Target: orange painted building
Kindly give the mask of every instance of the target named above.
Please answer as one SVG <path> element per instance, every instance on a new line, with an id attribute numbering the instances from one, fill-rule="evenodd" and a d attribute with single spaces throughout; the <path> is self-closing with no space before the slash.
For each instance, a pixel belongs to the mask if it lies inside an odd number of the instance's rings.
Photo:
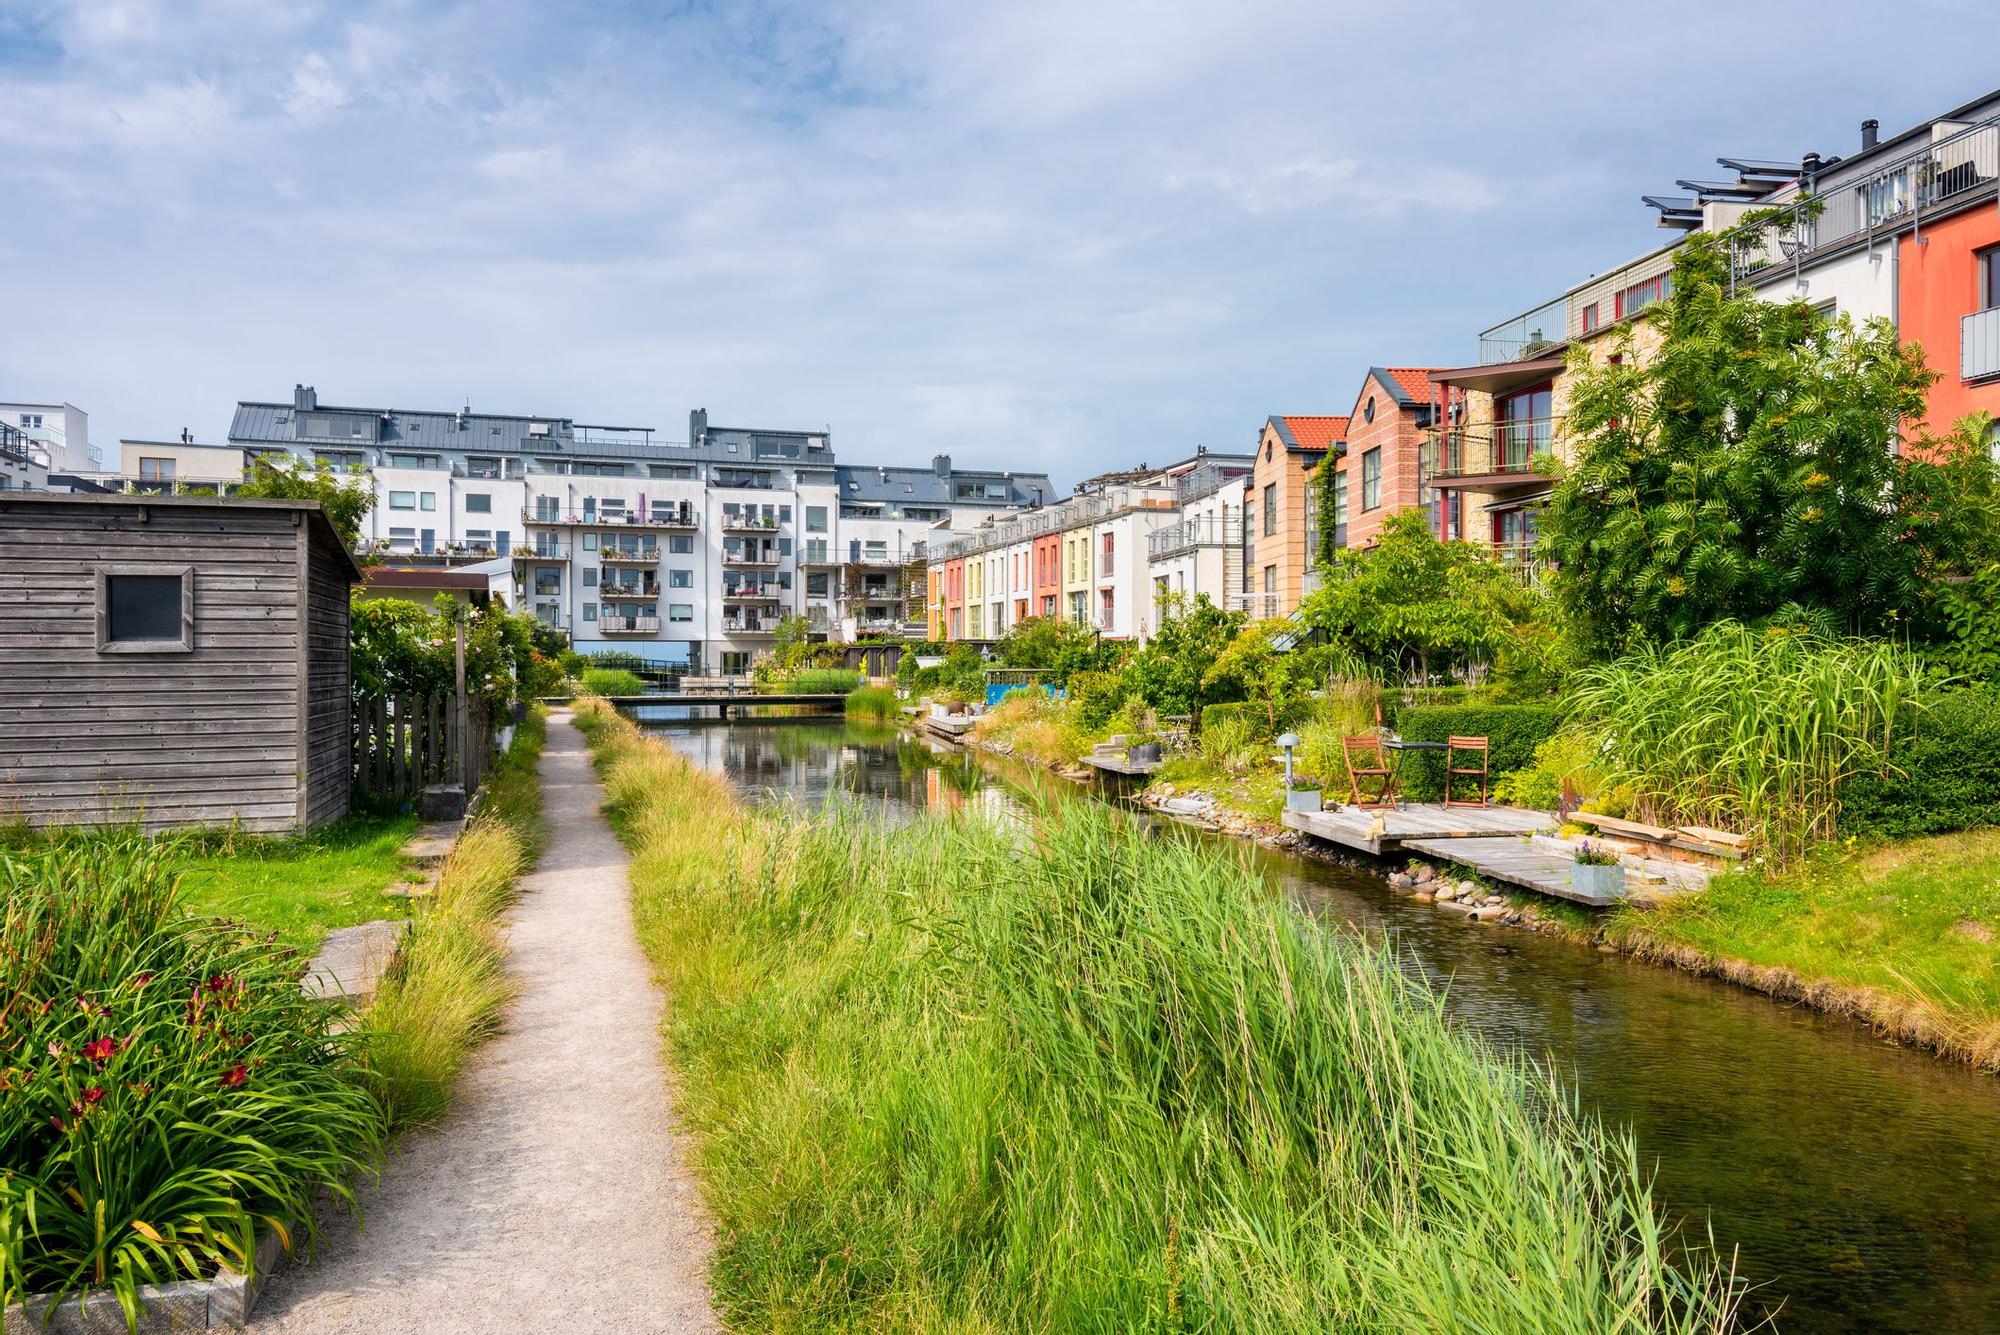
<path id="1" fill-rule="evenodd" d="M 1053 617 L 1061 614 L 1061 551 L 1062 533 L 1056 532 L 1034 538 L 1031 546 L 1033 565 L 1033 602 L 1030 615 L 1041 617 Z"/>
<path id="2" fill-rule="evenodd" d="M 2000 416 L 2000 320 L 2000 212 L 1989 206 L 1967 209 L 1923 226 L 1919 234 L 1902 236 L 1899 243 L 1898 326 L 1902 339 L 1921 345 L 1927 364 L 1940 376 L 1929 392 L 1927 420 L 1920 428 L 1941 436 L 1968 414 L 1983 411 Z"/>
<path id="3" fill-rule="evenodd" d="M 954 640 L 962 638 L 965 633 L 965 559 L 961 557 L 948 561 L 943 567 L 941 573 L 943 588 L 939 633 L 936 638 Z"/>
<path id="4" fill-rule="evenodd" d="M 1300 603 L 1312 563 L 1308 516 L 1313 471 L 1330 450 L 1339 449 L 1349 428 L 1349 418 L 1329 415 L 1276 415 L 1268 418 L 1260 434 L 1244 504 L 1246 541 L 1245 586 L 1239 604 L 1257 619 L 1289 615 Z"/>

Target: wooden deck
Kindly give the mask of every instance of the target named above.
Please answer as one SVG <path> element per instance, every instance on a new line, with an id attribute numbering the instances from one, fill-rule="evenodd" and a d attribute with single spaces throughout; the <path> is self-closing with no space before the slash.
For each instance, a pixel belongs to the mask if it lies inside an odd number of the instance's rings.
<path id="1" fill-rule="evenodd" d="M 1364 810 L 1347 806 L 1319 812 L 1286 812 L 1282 822 L 1288 827 L 1314 837 L 1376 855 L 1405 848 L 1414 840 L 1461 840 L 1485 838 L 1510 838 L 1517 842 L 1524 835 L 1548 833 L 1555 829 L 1554 819 L 1547 814 L 1507 807 L 1446 807 L 1436 804 L 1407 804 L 1394 809 Z"/>
<path id="2" fill-rule="evenodd" d="M 942 716 L 933 714 L 924 716 L 919 719 L 920 725 L 934 734 L 952 740 L 959 740 L 970 731 L 976 721 L 976 715 L 952 715 Z"/>
<path id="3" fill-rule="evenodd" d="M 1082 758 L 1082 762 L 1099 770 L 1125 776 L 1138 777 L 1150 776 L 1162 767 L 1164 760 L 1142 761 L 1131 761 L 1121 752 L 1085 754 Z"/>
<path id="4" fill-rule="evenodd" d="M 1704 889 L 1709 876 L 1705 869 L 1690 864 L 1633 858 L 1622 859 L 1626 869 L 1625 895 L 1613 897 L 1586 895 L 1570 883 L 1575 848 L 1560 840 L 1541 837 L 1524 838 L 1506 837 L 1413 840 L 1403 844 L 1405 850 L 1469 867 L 1481 876 L 1594 907 L 1604 907 L 1620 902 Z"/>

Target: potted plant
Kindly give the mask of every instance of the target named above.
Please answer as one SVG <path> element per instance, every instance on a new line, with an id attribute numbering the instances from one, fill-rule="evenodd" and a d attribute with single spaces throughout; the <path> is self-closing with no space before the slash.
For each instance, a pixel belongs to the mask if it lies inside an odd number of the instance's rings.
<path id="1" fill-rule="evenodd" d="M 1317 813 L 1323 809 L 1322 793 L 1317 780 L 1301 775 L 1292 779 L 1286 790 L 1286 811 Z"/>
<path id="2" fill-rule="evenodd" d="M 1601 845 L 1593 846 L 1587 839 L 1578 845 L 1571 874 L 1571 885 L 1583 896 L 1600 901 L 1624 898 L 1625 870 L 1616 852 Z"/>

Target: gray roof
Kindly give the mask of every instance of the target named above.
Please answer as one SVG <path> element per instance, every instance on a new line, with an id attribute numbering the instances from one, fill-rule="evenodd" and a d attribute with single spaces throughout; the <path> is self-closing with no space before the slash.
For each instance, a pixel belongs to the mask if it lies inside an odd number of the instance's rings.
<path id="1" fill-rule="evenodd" d="M 850 501 L 939 506 L 981 504 L 997 506 L 1027 506 L 1052 503 L 1061 498 L 1047 474 L 953 468 L 944 475 L 931 468 L 886 466 L 841 465 L 835 469 L 840 498 Z M 957 482 L 1002 483 L 1007 487 L 1006 499 L 972 498 L 961 500 L 954 495 Z"/>

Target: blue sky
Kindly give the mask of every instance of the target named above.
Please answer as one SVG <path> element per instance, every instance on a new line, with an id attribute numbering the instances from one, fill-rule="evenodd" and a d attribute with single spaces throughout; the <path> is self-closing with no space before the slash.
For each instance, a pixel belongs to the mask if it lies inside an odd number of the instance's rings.
<path id="1" fill-rule="evenodd" d="M 1850 152 L 1866 115 L 1890 133 L 1993 87 L 2000 14 L 1974 3 L 1605 4 L 1091 3 L 466 5 L 272 0 L 0 0 L 0 287 L 10 314 L 0 341 L 0 398 L 67 399 L 91 411 L 93 437 L 224 434 L 236 398 L 281 398 L 306 380 L 328 401 L 559 414 L 683 435 L 691 406 L 726 424 L 830 428 L 845 459 L 909 462 L 946 450 L 963 462 L 1078 475 L 1209 446 L 1245 449 L 1269 412 L 1346 412 L 1367 365 L 1469 362 L 1477 332 L 1665 239 L 1637 196 L 1715 172 L 1715 156 Z"/>

